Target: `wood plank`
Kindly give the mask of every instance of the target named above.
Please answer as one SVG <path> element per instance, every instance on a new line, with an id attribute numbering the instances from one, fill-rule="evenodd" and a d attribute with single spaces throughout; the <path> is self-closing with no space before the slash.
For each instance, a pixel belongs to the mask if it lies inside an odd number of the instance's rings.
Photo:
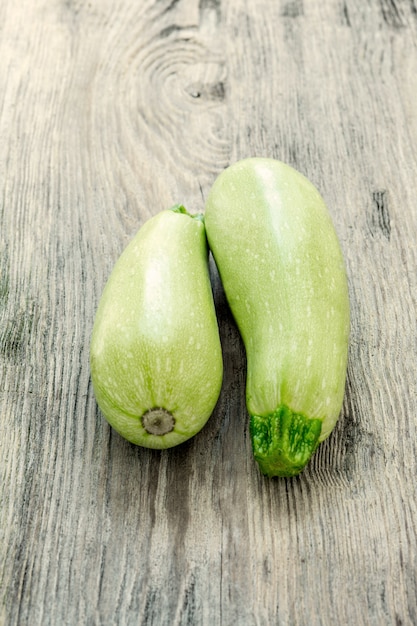
<path id="1" fill-rule="evenodd" d="M 417 281 L 415 174 L 417 170 L 417 15 L 415 3 L 396 0 L 279 0 L 228 0 L 127 0 L 3 1 L 0 5 L 0 621 L 4 625 L 155 624 L 327 626 L 331 624 L 404 625 L 417 623 L 416 467 Z M 201 210 L 215 176 L 231 162 L 255 154 L 283 159 L 307 175 L 319 188 L 329 206 L 346 260 L 352 309 L 349 370 L 343 412 L 334 433 L 324 442 L 303 474 L 295 479 L 264 479 L 253 462 L 245 403 L 245 354 L 212 262 L 211 269 L 224 355 L 225 377 L 219 404 L 204 430 L 183 446 L 161 452 L 134 447 L 111 430 L 98 411 L 90 382 L 88 347 L 96 307 L 105 282 L 117 257 L 144 220 L 179 201 L 193 211 Z"/>

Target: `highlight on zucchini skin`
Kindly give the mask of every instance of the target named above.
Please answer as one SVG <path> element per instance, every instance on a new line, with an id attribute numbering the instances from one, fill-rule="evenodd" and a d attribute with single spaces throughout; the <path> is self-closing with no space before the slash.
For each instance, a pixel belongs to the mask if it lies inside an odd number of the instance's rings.
<path id="1" fill-rule="evenodd" d="M 103 415 L 115 430 L 128 440 L 138 445 L 151 448 L 168 448 L 179 444 L 198 433 L 208 420 L 217 402 L 222 384 L 223 366 L 220 340 L 208 268 L 208 250 L 203 217 L 199 215 L 191 215 L 180 205 L 155 215 L 143 225 L 117 261 L 102 294 L 94 322 L 90 350 L 90 368 L 95 397 Z"/>
<path id="2" fill-rule="evenodd" d="M 246 402 L 250 418 L 250 431 L 254 456 L 264 474 L 271 476 L 293 476 L 302 471 L 319 444 L 330 434 L 336 423 L 342 407 L 346 377 L 350 318 L 346 271 L 339 242 L 327 208 L 319 192 L 311 182 L 295 169 L 277 160 L 264 158 L 251 158 L 236 162 L 220 174 L 211 189 L 205 206 L 205 220 L 207 236 L 224 288 L 226 296 L 245 345 L 247 360 Z"/>

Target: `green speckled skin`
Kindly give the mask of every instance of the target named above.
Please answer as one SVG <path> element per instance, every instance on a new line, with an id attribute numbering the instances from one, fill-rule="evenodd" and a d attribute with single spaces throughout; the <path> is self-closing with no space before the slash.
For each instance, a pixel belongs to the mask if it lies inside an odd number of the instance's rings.
<path id="1" fill-rule="evenodd" d="M 329 213 L 317 189 L 301 174 L 286 164 L 272 159 L 252 158 L 235 163 L 217 178 L 207 199 L 205 213 L 206 232 L 223 284 L 228 301 L 244 341 L 247 355 L 247 405 L 251 418 L 251 430 L 255 456 L 263 472 L 270 475 L 292 475 L 302 470 L 303 463 L 290 461 L 299 452 L 288 450 L 288 435 L 279 423 L 286 415 L 285 427 L 293 431 L 296 425 L 300 433 L 297 439 L 300 449 L 307 449 L 304 439 L 308 432 L 310 454 L 330 434 L 339 416 L 343 400 L 346 374 L 349 330 L 349 306 L 346 273 L 340 247 Z M 265 440 L 260 430 L 271 433 L 266 459 L 262 461 L 260 442 Z M 310 428 L 309 420 L 319 420 L 321 428 Z M 317 442 L 310 441 L 312 431 Z M 293 424 L 286 418 L 293 414 Z M 267 419 L 271 423 L 264 431 Z M 277 453 L 271 450 L 272 441 Z"/>
<path id="2" fill-rule="evenodd" d="M 221 389 L 223 369 L 220 340 L 208 270 L 208 252 L 204 223 L 200 216 L 191 217 L 181 208 L 161 212 L 144 224 L 118 260 L 105 287 L 97 312 L 92 335 L 90 354 L 91 375 L 96 398 L 102 412 L 111 425 L 124 437 L 135 444 L 152 448 L 167 448 L 181 443 L 197 433 L 204 425 L 214 409 Z M 174 429 L 163 435 L 150 435 L 143 427 L 141 417 L 152 408 L 162 408 L 171 413 L 175 420 Z"/>

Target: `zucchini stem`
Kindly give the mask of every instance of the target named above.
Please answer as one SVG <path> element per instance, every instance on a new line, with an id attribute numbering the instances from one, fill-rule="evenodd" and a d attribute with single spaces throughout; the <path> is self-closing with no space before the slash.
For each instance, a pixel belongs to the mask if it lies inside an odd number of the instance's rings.
<path id="1" fill-rule="evenodd" d="M 263 416 L 251 415 L 250 424 L 250 432 L 254 456 L 259 465 L 261 472 L 268 476 L 290 477 L 299 474 L 305 466 L 318 446 L 322 425 L 322 420 L 317 418 L 309 418 L 302 414 L 296 413 L 286 406 L 282 405 L 274 412 Z"/>
<path id="2" fill-rule="evenodd" d="M 179 213 L 187 216 L 198 221 L 200 221 L 204 223 L 204 214 L 202 213 L 191 214 L 183 205 L 178 204 L 173 206 L 170 210 L 174 212 L 175 213 Z"/>

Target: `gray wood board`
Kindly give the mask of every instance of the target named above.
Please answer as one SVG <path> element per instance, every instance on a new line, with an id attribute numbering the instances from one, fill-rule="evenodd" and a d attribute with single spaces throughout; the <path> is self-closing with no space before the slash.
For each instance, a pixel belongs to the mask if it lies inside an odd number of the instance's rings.
<path id="1" fill-rule="evenodd" d="M 227 0 L 69 0 L 0 2 L 0 623 L 7 625 L 274 625 L 297 626 L 417 624 L 416 474 L 417 364 L 416 302 L 417 178 L 417 6 L 414 0 Z M 216 410 L 203 431 L 183 446 L 160 452 L 132 446 L 112 430 L 98 411 L 90 382 L 89 341 L 99 296 L 116 259 L 146 218 L 178 202 L 199 212 L 216 175 L 235 160 L 254 155 L 278 158 L 301 170 L 319 189 L 329 207 L 346 260 L 351 302 L 352 327 L 345 401 L 337 427 L 299 478 L 269 480 L 260 474 L 252 456 L 245 402 L 245 353 L 212 262 L 211 267 L 224 356 L 224 384 Z"/>

